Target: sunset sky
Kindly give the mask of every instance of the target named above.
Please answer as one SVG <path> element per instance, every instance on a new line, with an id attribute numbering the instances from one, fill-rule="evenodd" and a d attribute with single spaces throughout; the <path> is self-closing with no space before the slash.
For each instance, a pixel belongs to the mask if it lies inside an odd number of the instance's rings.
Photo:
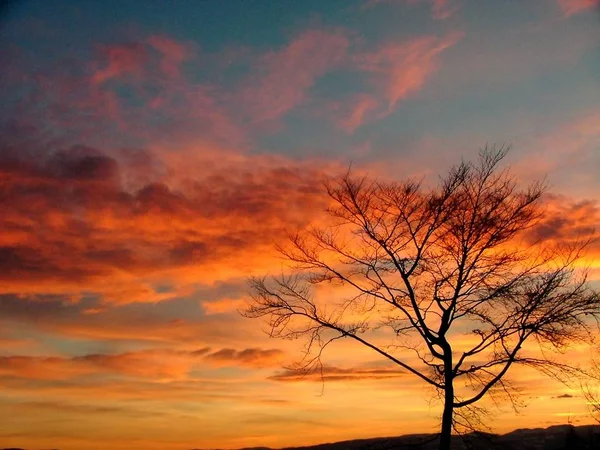
<path id="1" fill-rule="evenodd" d="M 302 342 L 269 339 L 265 323 L 240 316 L 248 296 L 248 276 L 282 272 L 282 262 L 273 249 L 289 231 L 313 222 L 326 206 L 321 183 L 325 176 L 339 174 L 351 163 L 357 170 L 388 179 L 423 178 L 427 185 L 460 159 L 474 159 L 485 144 L 513 144 L 507 162 L 523 183 L 546 177 L 550 188 L 542 235 L 550 242 L 569 242 L 590 236 L 600 222 L 600 16 L 597 0 L 449 0 L 71 1 L 21 0 L 0 11 L 0 381 L 0 447 L 83 449 L 178 449 L 264 445 L 275 447 L 438 430 L 439 407 L 423 383 L 350 342 L 339 341 L 325 352 L 325 384 L 317 377 L 300 378 L 283 368 L 299 359 Z M 517 417 L 508 403 L 494 412 L 493 431 L 590 421 L 581 393 L 531 371 L 517 370 L 511 375 L 525 405 Z M 600 243 L 591 244 L 586 261 L 594 287 L 600 287 Z M 590 351 L 579 347 L 565 357 L 589 360 Z"/>

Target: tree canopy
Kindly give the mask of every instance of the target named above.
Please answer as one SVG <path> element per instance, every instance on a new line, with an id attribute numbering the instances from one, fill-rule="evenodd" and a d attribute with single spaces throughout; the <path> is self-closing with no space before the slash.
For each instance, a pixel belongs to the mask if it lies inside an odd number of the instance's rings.
<path id="1" fill-rule="evenodd" d="M 478 163 L 463 162 L 451 168 L 432 189 L 415 180 L 389 182 L 354 175 L 351 171 L 326 183 L 325 189 L 331 200 L 326 222 L 294 233 L 279 249 L 291 267 L 280 276 L 251 279 L 252 300 L 245 313 L 248 317 L 266 317 L 273 337 L 306 339 L 305 369 L 318 368 L 323 349 L 338 339 L 352 339 L 436 389 L 443 404 L 440 449 L 449 449 L 452 429 L 471 428 L 479 417 L 477 402 L 487 395 L 513 396 L 507 374 L 514 365 L 525 364 L 554 375 L 578 373 L 577 366 L 552 358 L 546 350 L 563 350 L 573 343 L 591 339 L 590 319 L 600 317 L 600 296 L 586 282 L 586 275 L 575 267 L 586 244 L 559 247 L 532 240 L 529 232 L 543 214 L 544 183 L 536 182 L 522 189 L 510 170 L 500 166 L 508 150 L 492 148 L 481 151 Z M 314 290 L 325 282 L 342 286 L 344 295 L 321 299 Z"/>

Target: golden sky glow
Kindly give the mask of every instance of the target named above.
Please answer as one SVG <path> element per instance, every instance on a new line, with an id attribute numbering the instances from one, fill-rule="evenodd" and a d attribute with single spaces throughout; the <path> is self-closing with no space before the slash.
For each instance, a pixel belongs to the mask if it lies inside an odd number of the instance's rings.
<path id="1" fill-rule="evenodd" d="M 291 230 L 321 221 L 328 202 L 320 182 L 348 168 L 386 179 L 422 178 L 429 185 L 451 165 L 474 157 L 486 143 L 513 144 L 507 163 L 523 183 L 546 177 L 549 185 L 544 219 L 524 237 L 550 244 L 566 244 L 592 237 L 600 222 L 600 58 L 600 14 L 595 0 L 540 0 L 524 2 L 449 0 L 376 0 L 313 2 L 167 2 L 159 8 L 152 2 L 65 2 L 65 8 L 53 8 L 45 1 L 21 0 L 0 17 L 0 136 L 0 417 L 0 444 L 6 447 L 80 449 L 174 449 L 266 445 L 274 447 L 437 430 L 440 406 L 421 382 L 352 342 L 338 341 L 324 352 L 324 384 L 315 376 L 300 377 L 286 368 L 301 356 L 302 342 L 268 339 L 265 324 L 239 315 L 248 297 L 248 276 L 286 271 L 274 248 Z M 494 411 L 493 431 L 591 421 L 577 383 L 571 388 L 519 367 L 510 374 L 524 404 L 518 417 L 507 402 Z M 593 241 L 584 260 L 593 286 L 600 288 L 600 241 Z M 578 346 L 562 357 L 587 364 L 591 350 Z M 328 286 L 317 293 L 327 299 L 342 295 L 341 290 Z"/>

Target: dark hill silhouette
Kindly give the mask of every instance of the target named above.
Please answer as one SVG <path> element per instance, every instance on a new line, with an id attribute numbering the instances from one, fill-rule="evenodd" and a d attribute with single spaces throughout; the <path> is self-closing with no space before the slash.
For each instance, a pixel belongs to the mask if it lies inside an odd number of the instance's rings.
<path id="1" fill-rule="evenodd" d="M 569 425 L 559 425 L 545 428 L 519 429 L 503 435 L 483 433 L 474 433 L 461 437 L 455 437 L 452 442 L 452 450 L 600 450 L 600 425 L 577 426 Z M 277 450 L 436 450 L 438 443 L 437 435 L 429 434 L 415 434 L 396 437 L 390 437 L 354 440 L 320 444 L 312 446 L 288 447 Z M 246 447 L 238 450 L 276 450 L 268 447 Z M 12 447 L 0 449 L 1 450 L 26 450 L 22 448 Z"/>
<path id="2" fill-rule="evenodd" d="M 579 426 L 567 425 L 558 425 L 547 428 L 521 429 L 502 435 L 483 433 L 472 433 L 462 437 L 455 437 L 452 442 L 452 450 L 600 450 L 600 426 L 596 425 Z M 277 450 L 436 450 L 439 443 L 436 435 L 428 434 L 416 434 L 394 437 L 364 439 L 297 447 L 288 447 Z M 239 450 L 276 450 L 268 447 L 247 447 Z"/>

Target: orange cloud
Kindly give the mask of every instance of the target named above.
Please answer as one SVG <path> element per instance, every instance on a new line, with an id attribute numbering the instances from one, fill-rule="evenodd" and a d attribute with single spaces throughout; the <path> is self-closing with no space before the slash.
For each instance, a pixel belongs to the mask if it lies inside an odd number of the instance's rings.
<path id="1" fill-rule="evenodd" d="M 250 348 L 239 351 L 229 348 L 225 348 L 218 351 L 206 355 L 206 360 L 221 365 L 240 365 L 258 368 L 273 366 L 278 366 L 284 352 L 277 349 L 269 349 L 265 350 L 258 348 Z"/>
<path id="2" fill-rule="evenodd" d="M 290 162 L 280 164 L 257 158 L 251 171 L 243 164 L 221 162 L 222 168 L 206 168 L 194 178 L 148 182 L 134 191 L 126 190 L 120 180 L 127 176 L 118 160 L 95 149 L 80 146 L 57 152 L 46 159 L 36 160 L 17 155 L 4 154 L 0 203 L 4 213 L 0 219 L 4 232 L 0 238 L 1 293 L 11 293 L 23 295 L 62 294 L 76 299 L 85 293 L 97 293 L 108 303 L 153 302 L 190 292 L 194 285 L 243 276 L 268 267 L 273 240 L 284 236 L 288 230 L 305 223 L 325 206 L 320 187 L 321 170 L 308 164 L 296 167 Z M 158 287 L 167 282 L 173 287 L 165 291 Z"/>
<path id="3" fill-rule="evenodd" d="M 202 302 L 201 306 L 205 313 L 209 315 L 216 314 L 232 312 L 238 311 L 243 309 L 246 304 L 246 300 L 240 299 L 223 298 L 217 300 Z"/>
<path id="4" fill-rule="evenodd" d="M 588 258 L 600 258 L 600 242 L 596 239 L 598 235 L 598 225 L 600 221 L 600 206 L 596 200 L 586 200 L 574 201 L 558 195 L 546 195 L 546 211 L 541 221 L 527 233 L 530 240 L 536 242 L 540 242 L 546 245 L 554 244 L 567 246 L 592 240 L 587 253 Z"/>
<path id="5" fill-rule="evenodd" d="M 21 378 L 48 380 L 65 380 L 85 375 L 102 373 L 107 374 L 118 374 L 143 378 L 160 379 L 177 379 L 185 377 L 189 369 L 188 361 L 176 361 L 177 355 L 162 351 L 144 351 L 107 355 L 94 354 L 71 358 L 53 357 L 6 356 L 0 358 L 0 373 L 4 376 L 17 376 Z"/>
<path id="6" fill-rule="evenodd" d="M 188 402 L 193 403 L 226 400 L 242 399 L 243 393 L 232 394 L 227 392 L 227 388 L 231 383 L 221 380 L 201 378 L 195 380 L 128 377 L 116 377 L 110 373 L 95 371 L 96 375 L 103 374 L 102 378 L 93 376 L 78 378 L 47 378 L 26 376 L 30 372 L 18 373 L 13 373 L 17 376 L 7 376 L 2 378 L 3 385 L 10 388 L 12 392 L 23 394 L 36 398 L 42 396 L 47 399 L 76 399 L 81 400 L 92 399 L 96 400 L 127 401 L 135 400 L 150 401 Z M 43 367 L 38 364 L 37 368 Z"/>
<path id="7" fill-rule="evenodd" d="M 188 402 L 204 423 L 218 414 L 202 411 L 204 401 L 232 405 L 253 402 L 250 383 L 240 383 L 239 373 L 228 380 L 229 373 L 278 366 L 285 353 L 259 340 L 259 325 L 242 320 L 234 311 L 244 303 L 245 275 L 279 270 L 280 261 L 272 256 L 272 243 L 283 238 L 287 230 L 314 220 L 325 205 L 319 183 L 323 174 L 338 167 L 332 161 L 303 161 L 241 152 L 248 128 L 239 122 L 274 121 L 305 101 L 319 77 L 350 61 L 348 37 L 342 32 L 312 31 L 257 59 L 250 75 L 233 88 L 231 98 L 218 87 L 199 84 L 186 78 L 186 66 L 195 62 L 194 48 L 163 36 L 152 36 L 137 43 L 101 47 L 83 75 L 67 65 L 63 79 L 42 78 L 39 88 L 51 99 L 38 107 L 45 130 L 61 129 L 88 146 L 75 146 L 64 136 L 46 135 L 39 139 L 34 121 L 16 121 L 19 146 L 4 142 L 0 150 L 0 308 L 3 323 L 18 331 L 13 335 L 53 336 L 29 353 L 12 334 L 0 335 L 3 350 L 25 354 L 50 354 L 55 339 L 72 338 L 65 346 L 113 345 L 175 345 L 175 349 L 152 349 L 110 354 L 89 354 L 77 357 L 5 356 L 0 359 L 1 384 L 11 392 L 34 398 L 76 398 L 85 404 L 89 398 L 164 402 L 160 409 L 179 411 L 176 402 Z M 423 88 L 439 68 L 441 54 L 452 44 L 451 36 L 384 45 L 372 54 L 359 55 L 354 61 L 372 77 L 375 92 L 357 96 L 339 125 L 351 131 L 376 115 L 384 97 L 391 108 Z M 540 237 L 565 241 L 588 231 L 586 218 L 597 217 L 597 205 L 580 203 L 562 206 L 536 230 Z M 386 380 L 391 386 L 403 373 L 393 369 L 324 367 L 325 380 Z M 114 150 L 115 145 L 101 145 L 97 142 L 127 135 L 152 142 L 148 150 Z M 296 381 L 292 372 L 283 372 L 264 382 L 262 372 L 251 372 L 262 393 L 281 388 L 302 389 L 271 381 Z M 353 364 L 361 353 L 342 346 L 336 364 Z M 119 96 L 120 86 L 132 91 L 140 103 L 129 107 Z M 58 408 L 69 412 L 69 405 L 39 402 L 30 411 Z M 433 12 L 443 18 L 449 2 L 431 1 Z M 348 392 L 340 392 L 330 403 L 357 402 Z M 219 425 L 228 428 L 238 418 L 222 413 Z M 198 288 L 206 284 L 213 290 L 200 299 Z M 283 400 L 258 398 L 270 407 Z M 220 291 L 223 280 L 236 286 Z M 232 389 L 232 384 L 244 385 L 243 392 Z M 169 426 L 180 421 L 174 412 Z M 320 380 L 320 376 L 309 375 L 305 380 Z M 190 351 L 190 342 L 201 348 Z M 573 221 L 559 221 L 564 214 Z M 118 120 L 119 134 L 113 131 Z"/>
<path id="8" fill-rule="evenodd" d="M 227 348 L 211 352 L 209 348 L 201 348 L 194 351 L 153 349 L 114 354 L 91 354 L 69 358 L 61 357 L 5 356 L 0 357 L 0 375 L 4 377 L 8 376 L 38 380 L 67 380 L 94 374 L 113 374 L 136 378 L 148 379 L 156 381 L 165 380 L 190 380 L 194 378 L 189 374 L 193 368 L 208 364 L 222 366 L 237 366 L 257 368 L 276 366 L 283 355 L 282 350 L 253 348 L 238 350 Z"/>
<path id="9" fill-rule="evenodd" d="M 188 297 L 152 304 L 134 303 L 122 306 L 109 305 L 95 306 L 103 300 L 86 297 L 78 302 L 67 302 L 63 295 L 47 296 L 0 295 L 0 313 L 3 318 L 3 337 L 10 340 L 4 348 L 12 353 L 47 354 L 50 350 L 42 341 L 24 341 L 19 337 L 37 332 L 78 341 L 110 341 L 118 345 L 127 344 L 126 349 L 133 345 L 137 348 L 141 345 L 145 347 L 173 347 L 177 349 L 189 350 L 190 343 L 202 347 L 213 346 L 216 341 L 220 347 L 235 348 L 244 347 L 251 340 L 253 347 L 272 345 L 254 322 L 243 318 L 236 311 L 206 315 L 202 306 L 203 299 L 217 299 L 233 291 L 235 295 L 244 295 L 248 289 L 244 279 L 240 279 L 238 285 L 227 285 L 197 290 Z M 87 313 L 91 308 L 95 313 Z"/>
<path id="10" fill-rule="evenodd" d="M 84 365 L 75 364 L 66 359 L 57 357 L 38 357 L 16 356 L 2 356 L 0 359 L 0 373 L 3 377 L 10 376 L 16 376 L 20 378 L 54 380 L 58 380 L 70 378 L 76 376 L 92 373 L 93 369 Z"/>

